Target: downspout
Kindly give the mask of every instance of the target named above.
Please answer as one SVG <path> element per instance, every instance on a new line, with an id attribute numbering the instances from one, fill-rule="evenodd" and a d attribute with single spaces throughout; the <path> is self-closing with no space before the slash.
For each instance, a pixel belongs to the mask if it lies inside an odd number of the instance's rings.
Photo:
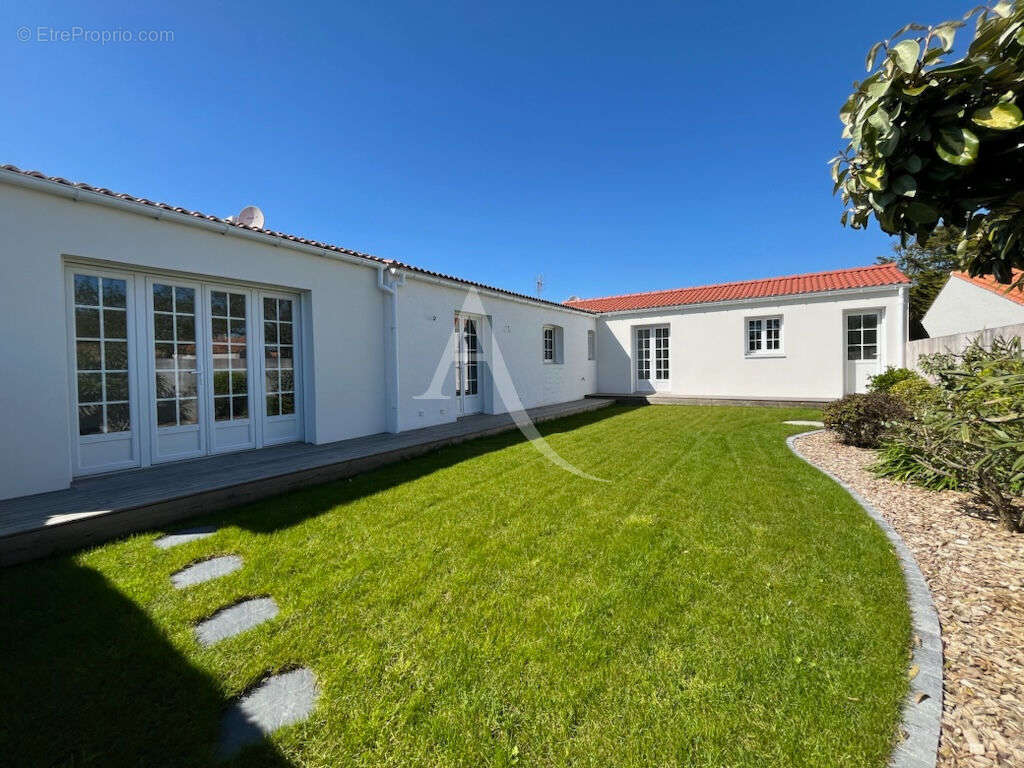
<path id="1" fill-rule="evenodd" d="M 399 406 L 400 401 L 399 378 L 399 353 L 398 288 L 404 284 L 405 276 L 394 266 L 389 267 L 379 266 L 378 271 L 378 288 L 388 296 L 389 313 L 385 320 L 385 345 L 390 348 L 390 359 L 386 361 L 387 401 L 387 431 L 394 434 L 400 431 Z"/>
<path id="2" fill-rule="evenodd" d="M 909 291 L 907 285 L 901 285 L 899 289 L 899 295 L 901 299 L 901 319 L 902 329 L 899 348 L 899 367 L 906 367 L 907 355 L 907 347 L 909 340 Z"/>

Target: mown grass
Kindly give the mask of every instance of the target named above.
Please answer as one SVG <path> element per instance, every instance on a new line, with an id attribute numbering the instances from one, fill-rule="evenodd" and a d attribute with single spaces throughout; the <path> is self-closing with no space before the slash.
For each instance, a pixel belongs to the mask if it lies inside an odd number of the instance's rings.
<path id="1" fill-rule="evenodd" d="M 482 439 L 337 483 L 312 488 L 210 517 L 223 527 L 211 538 L 162 552 L 151 545 L 156 533 L 0 572 L 4 672 L 0 677 L 0 761 L 20 765 L 203 765 L 210 762 L 225 704 L 270 670 L 307 664 L 318 676 L 321 694 L 312 718 L 239 755 L 238 765 L 387 766 L 884 766 L 905 688 L 909 622 L 899 565 L 883 535 L 844 491 L 787 451 L 783 419 L 814 416 L 802 410 L 670 406 L 614 409 L 542 425 L 548 440 L 563 457 L 609 483 L 584 480 L 554 467 L 515 434 Z M 245 596 L 270 594 L 282 609 L 277 619 L 209 649 L 196 645 L 192 623 Z M 237 552 L 246 564 L 233 575 L 183 591 L 172 590 L 168 575 L 197 558 Z"/>

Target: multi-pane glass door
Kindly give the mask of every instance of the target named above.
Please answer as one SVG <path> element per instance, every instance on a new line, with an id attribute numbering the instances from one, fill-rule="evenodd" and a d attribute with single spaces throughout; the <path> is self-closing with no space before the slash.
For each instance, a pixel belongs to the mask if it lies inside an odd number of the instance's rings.
<path id="1" fill-rule="evenodd" d="M 479 354 L 480 348 L 479 319 L 457 312 L 454 317 L 454 332 L 456 337 L 455 350 L 455 369 L 456 397 L 458 401 L 460 414 L 464 415 L 482 412 L 483 406 L 479 378 Z"/>
<path id="2" fill-rule="evenodd" d="M 69 413 L 73 424 L 74 471 L 76 475 L 140 466 L 303 439 L 300 369 L 300 322 L 297 296 L 248 287 L 73 266 L 67 268 L 68 323 L 72 394 Z"/>
<path id="3" fill-rule="evenodd" d="M 881 370 L 880 351 L 880 312 L 857 312 L 846 315 L 845 332 L 846 352 L 845 389 L 846 393 L 862 393 L 867 391 L 870 377 L 877 374 Z"/>
<path id="4" fill-rule="evenodd" d="M 670 367 L 669 326 L 657 326 L 655 327 L 640 327 L 635 329 L 635 338 L 634 349 L 635 361 L 636 391 L 641 392 L 666 391 L 670 388 Z"/>

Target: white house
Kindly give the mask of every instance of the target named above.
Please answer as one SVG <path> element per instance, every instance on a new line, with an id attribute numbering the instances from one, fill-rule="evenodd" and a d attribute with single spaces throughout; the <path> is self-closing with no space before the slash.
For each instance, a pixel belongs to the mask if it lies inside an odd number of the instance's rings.
<path id="1" fill-rule="evenodd" d="M 0 499 L 68 488 L 72 478 L 296 441 L 316 444 L 441 424 L 475 413 L 496 413 L 576 400 L 598 392 L 663 392 L 724 397 L 831 399 L 862 386 L 866 373 L 901 361 L 906 329 L 906 278 L 889 266 L 749 283 L 679 292 L 663 292 L 666 299 L 549 302 L 334 246 L 3 165 L 0 169 L 0 226 L 5 235 L 0 263 L 0 304 L 11 318 L 0 345 L 6 367 L 0 386 L 6 428 L 0 442 Z"/>
<path id="2" fill-rule="evenodd" d="M 598 311 L 598 388 L 601 393 L 656 393 L 689 397 L 791 400 L 832 400 L 846 393 L 865 391 L 868 377 L 890 365 L 903 366 L 908 325 L 908 279 L 892 264 L 802 275 L 567 302 L 570 306 Z"/>
<path id="3" fill-rule="evenodd" d="M 953 272 L 922 319 L 922 323 L 930 337 L 936 337 L 970 332 L 1014 324 L 1024 323 L 1024 292 L 1017 289 L 1008 290 L 1008 286 L 999 283 L 989 276 L 972 277 L 963 272 Z M 1020 277 L 1020 270 L 1013 274 L 1014 280 Z"/>

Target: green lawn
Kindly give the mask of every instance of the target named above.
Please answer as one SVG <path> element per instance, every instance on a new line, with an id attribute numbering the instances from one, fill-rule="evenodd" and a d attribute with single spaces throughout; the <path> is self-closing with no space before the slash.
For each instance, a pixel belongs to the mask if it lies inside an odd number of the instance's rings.
<path id="1" fill-rule="evenodd" d="M 209 517 L 224 526 L 215 536 L 164 552 L 152 546 L 153 532 L 83 553 L 0 571 L 0 763 L 15 765 L 208 765 L 226 703 L 270 670 L 306 664 L 319 676 L 321 696 L 311 718 L 240 754 L 237 765 L 316 766 L 822 766 L 885 766 L 905 689 L 910 628 L 900 568 L 884 536 L 844 491 L 790 453 L 783 438 L 804 428 L 783 426 L 782 419 L 815 417 L 812 410 L 658 406 L 636 409 L 619 407 L 542 425 L 542 432 L 566 459 L 609 483 L 580 479 L 551 465 L 515 433 L 481 439 L 338 483 L 316 487 Z M 273 595 L 282 610 L 276 619 L 208 650 L 196 645 L 191 625 L 226 604 L 249 595 Z M 196 558 L 237 552 L 246 565 L 225 578 L 178 592 L 168 576 Z"/>

